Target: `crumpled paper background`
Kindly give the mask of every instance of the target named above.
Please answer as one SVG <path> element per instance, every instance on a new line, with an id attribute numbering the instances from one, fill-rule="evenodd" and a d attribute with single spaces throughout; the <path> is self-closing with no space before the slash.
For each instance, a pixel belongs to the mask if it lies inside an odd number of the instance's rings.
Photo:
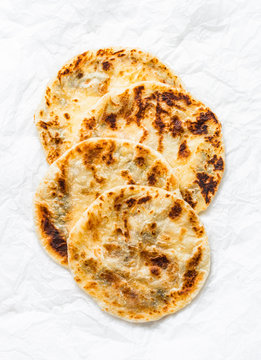
<path id="1" fill-rule="evenodd" d="M 82 1 L 17 0 L 0 2 L 0 43 L 1 47 L 0 66 L 1 75 L 0 188 L 1 199 L 0 208 L 0 360 L 92 359 L 149 360 L 169 357 L 194 360 L 257 360 L 261 358 L 261 232 L 260 228 L 261 172 L 261 126 L 260 115 L 261 93 L 261 1 L 243 0 L 223 1 L 219 0 L 177 1 L 134 0 L 130 1 L 110 0 Z M 206 286 L 192 304 L 178 313 L 157 322 L 143 325 L 124 322 L 100 311 L 94 302 L 78 289 L 68 271 L 55 264 L 41 248 L 36 237 L 32 217 L 32 200 L 35 190 L 47 167 L 43 153 L 33 122 L 33 114 L 40 100 L 47 82 L 65 61 L 89 48 L 105 47 L 111 45 L 137 47 L 153 52 L 173 68 L 193 95 L 210 106 L 222 122 L 226 149 L 226 171 L 221 188 L 211 207 L 201 216 L 208 232 L 212 253 L 212 268 Z"/>

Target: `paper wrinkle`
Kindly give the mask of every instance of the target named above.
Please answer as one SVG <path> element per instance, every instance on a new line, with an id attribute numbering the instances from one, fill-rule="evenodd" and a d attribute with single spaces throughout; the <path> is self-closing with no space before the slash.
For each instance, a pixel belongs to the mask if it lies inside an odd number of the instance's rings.
<path id="1" fill-rule="evenodd" d="M 261 93 L 261 4 L 259 0 L 239 1 L 206 0 L 190 1 L 155 0 L 109 1 L 16 0 L 0 2 L 1 85 L 0 90 L 1 124 L 0 139 L 0 191 L 1 195 L 0 212 L 0 360 L 90 359 L 151 360 L 166 357 L 199 360 L 256 360 L 261 359 L 261 307 L 260 230 L 261 170 L 261 126 L 260 115 Z M 223 180 L 213 204 L 200 216 L 207 230 L 211 249 L 211 273 L 203 290 L 188 307 L 155 323 L 143 324 L 132 324 L 103 313 L 95 303 L 78 288 L 68 271 L 54 263 L 42 250 L 34 230 L 32 205 L 34 193 L 48 167 L 33 121 L 33 114 L 39 104 L 46 85 L 64 63 L 75 55 L 87 50 L 108 46 L 138 47 L 155 54 L 181 77 L 185 88 L 214 111 L 222 123 L 226 152 L 226 168 Z"/>

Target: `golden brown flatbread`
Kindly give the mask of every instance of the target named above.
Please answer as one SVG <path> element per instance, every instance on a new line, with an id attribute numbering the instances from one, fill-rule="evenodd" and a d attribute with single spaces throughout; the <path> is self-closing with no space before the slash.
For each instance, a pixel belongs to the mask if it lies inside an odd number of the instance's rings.
<path id="1" fill-rule="evenodd" d="M 88 51 L 74 58 L 64 65 L 55 78 L 47 86 L 43 100 L 35 114 L 35 121 L 46 156 L 48 163 L 52 163 L 74 143 L 74 136 L 77 132 L 86 112 L 104 95 L 110 91 L 117 90 L 135 83 L 139 81 L 154 80 L 169 84 L 180 89 L 182 84 L 175 74 L 155 57 L 149 54 L 136 49 L 121 49 L 109 48 L 96 51 Z"/>
<path id="2" fill-rule="evenodd" d="M 67 239 L 70 231 L 82 214 L 93 201 L 105 191 L 115 186 L 133 184 L 147 185 L 151 184 L 175 193 L 181 197 L 178 184 L 172 169 L 162 156 L 154 150 L 140 144 L 118 139 L 105 139 L 95 138 L 83 142 L 73 147 L 51 165 L 45 177 L 39 186 L 35 196 L 35 218 L 37 230 L 41 243 L 51 257 L 61 265 L 67 266 Z"/>
<path id="3" fill-rule="evenodd" d="M 71 231 L 68 243 L 69 266 L 78 285 L 92 297 L 103 310 L 126 320 L 140 322 L 156 320 L 168 314 L 176 312 L 192 301 L 202 287 L 208 275 L 210 259 L 207 237 L 203 226 L 193 209 L 184 200 L 179 199 L 169 192 L 155 187 L 125 186 L 112 189 L 104 193 L 94 202 L 89 207 Z"/>
<path id="4" fill-rule="evenodd" d="M 214 113 L 208 108 L 183 90 L 177 90 L 169 85 L 153 82 L 143 82 L 129 87 L 123 92 L 116 94 L 107 94 L 85 117 L 77 141 L 93 137 L 107 137 L 124 138 L 147 145 L 161 153 L 173 168 L 178 179 L 183 197 L 193 207 L 197 213 L 206 209 L 216 193 L 224 171 L 224 149 L 221 130 L 221 125 Z"/>

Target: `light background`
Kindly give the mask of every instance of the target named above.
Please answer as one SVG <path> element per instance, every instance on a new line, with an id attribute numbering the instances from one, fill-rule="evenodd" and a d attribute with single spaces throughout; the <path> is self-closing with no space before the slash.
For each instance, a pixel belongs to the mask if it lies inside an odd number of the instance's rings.
<path id="1" fill-rule="evenodd" d="M 130 1 L 110 0 L 82 1 L 72 0 L 0 1 L 0 8 L 0 199 L 0 360 L 101 359 L 112 360 L 148 360 L 168 358 L 187 360 L 261 360 L 261 232 L 260 227 L 261 171 L 261 2 L 249 0 L 202 0 L 194 1 L 134 0 Z M 51 261 L 40 247 L 35 234 L 32 217 L 32 200 L 34 192 L 47 167 L 33 122 L 33 114 L 40 100 L 47 82 L 69 58 L 90 48 L 106 47 L 111 45 L 139 47 L 152 52 L 173 68 L 193 95 L 210 106 L 222 122 L 226 148 L 226 171 L 221 188 L 213 204 L 202 217 L 208 233 L 212 252 L 212 269 L 205 288 L 189 307 L 158 322 L 145 325 L 130 324 L 101 312 L 98 307 L 77 288 L 68 272 Z"/>

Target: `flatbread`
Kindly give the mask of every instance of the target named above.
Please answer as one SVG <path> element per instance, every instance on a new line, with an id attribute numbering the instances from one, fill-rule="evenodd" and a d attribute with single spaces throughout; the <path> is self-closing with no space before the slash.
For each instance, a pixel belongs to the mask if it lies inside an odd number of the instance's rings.
<path id="1" fill-rule="evenodd" d="M 121 49 L 109 48 L 96 51 L 88 51 L 72 59 L 66 64 L 62 68 L 54 79 L 47 86 L 43 100 L 35 114 L 35 121 L 46 156 L 47 161 L 51 164 L 54 161 L 63 153 L 72 146 L 74 136 L 77 132 L 86 112 L 92 106 L 104 95 L 110 91 L 128 86 L 139 81 L 149 80 L 158 81 L 172 85 L 179 88 L 181 87 L 180 81 L 175 74 L 155 57 L 149 54 L 136 49 Z"/>
<path id="2" fill-rule="evenodd" d="M 116 186 L 132 184 L 147 185 L 152 184 L 175 193 L 181 197 L 178 184 L 172 169 L 162 156 L 154 150 L 142 145 L 119 139 L 105 139 L 95 138 L 77 144 L 51 165 L 45 177 L 39 186 L 35 196 L 35 215 L 36 227 L 41 243 L 51 257 L 61 265 L 67 266 L 67 239 L 70 231 L 84 211 L 100 194 L 109 189 Z"/>
<path id="3" fill-rule="evenodd" d="M 179 91 L 170 86 L 154 82 L 143 82 L 132 86 L 118 94 L 107 94 L 86 116 L 78 136 L 78 140 L 83 140 L 92 137 L 114 137 L 128 139 L 145 144 L 160 152 L 174 169 L 180 185 L 181 192 L 185 200 L 198 212 L 205 210 L 216 193 L 224 171 L 224 150 L 221 131 L 221 125 L 214 113 L 208 108 L 183 90 Z"/>
<path id="4" fill-rule="evenodd" d="M 178 199 L 172 194 L 164 190 L 153 187 L 131 186 L 113 188 L 103 194 L 90 206 L 77 223 L 70 234 L 68 244 L 69 266 L 78 285 L 93 298 L 103 310 L 129 321 L 142 322 L 156 320 L 168 314 L 176 312 L 191 302 L 202 287 L 209 273 L 210 254 L 207 238 L 204 228 L 195 212 L 184 200 Z"/>

